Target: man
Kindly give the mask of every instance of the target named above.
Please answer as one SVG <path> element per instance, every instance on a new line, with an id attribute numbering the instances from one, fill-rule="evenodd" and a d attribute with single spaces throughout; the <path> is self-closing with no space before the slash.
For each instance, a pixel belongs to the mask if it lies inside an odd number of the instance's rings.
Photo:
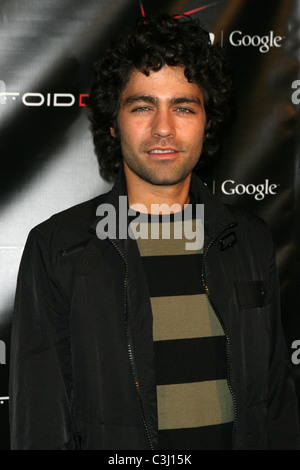
<path id="1" fill-rule="evenodd" d="M 108 193 L 56 215 L 32 230 L 28 238 L 20 268 L 13 321 L 10 397 L 12 449 L 296 449 L 299 445 L 297 405 L 280 320 L 278 284 L 270 232 L 261 220 L 241 214 L 235 209 L 221 205 L 193 172 L 197 165 L 217 150 L 228 109 L 231 83 L 221 49 L 209 43 L 209 35 L 188 18 L 174 19 L 166 15 L 157 19 L 142 19 L 133 30 L 111 45 L 96 68 L 96 75 L 90 98 L 92 130 L 101 173 L 107 179 L 117 176 L 113 189 Z M 200 242 L 187 249 L 187 241 L 201 232 L 201 224 L 192 225 L 181 237 L 173 235 L 190 207 L 191 221 L 198 222 L 198 205 L 204 205 L 204 245 Z M 175 231 L 169 238 L 140 236 L 145 225 L 150 235 L 155 227 L 165 228 L 164 215 Z M 122 218 L 127 209 L 131 209 L 125 226 Z"/>

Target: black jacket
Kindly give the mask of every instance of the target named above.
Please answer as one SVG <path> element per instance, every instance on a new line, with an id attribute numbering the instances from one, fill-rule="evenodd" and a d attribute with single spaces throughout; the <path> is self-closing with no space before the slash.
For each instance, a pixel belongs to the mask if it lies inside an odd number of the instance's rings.
<path id="1" fill-rule="evenodd" d="M 136 242 L 131 239 L 100 240 L 96 234 L 97 221 L 96 210 L 101 203 L 112 203 L 118 213 L 118 196 L 127 194 L 124 176 L 121 171 L 114 188 L 106 194 L 57 214 L 33 229 L 29 235 L 20 266 L 13 321 L 11 351 L 10 404 L 11 449 L 93 449 L 155 449 L 157 444 L 156 386 L 154 377 L 151 309 L 145 276 Z M 209 299 L 225 330 L 228 349 L 228 378 L 233 397 L 235 414 L 233 449 L 294 449 L 299 447 L 298 415 L 293 381 L 289 378 L 290 366 L 280 321 L 279 290 L 270 231 L 260 219 L 240 214 L 236 209 L 220 204 L 201 181 L 193 175 L 191 189 L 195 200 L 205 206 L 205 241 L 202 279 Z"/>

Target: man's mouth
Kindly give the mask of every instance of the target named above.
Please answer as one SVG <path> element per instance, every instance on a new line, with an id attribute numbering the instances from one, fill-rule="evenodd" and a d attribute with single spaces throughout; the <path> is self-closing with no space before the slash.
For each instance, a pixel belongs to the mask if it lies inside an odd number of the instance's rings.
<path id="1" fill-rule="evenodd" d="M 172 149 L 166 149 L 156 148 L 148 151 L 149 154 L 154 155 L 170 155 L 178 153 L 178 150 Z"/>

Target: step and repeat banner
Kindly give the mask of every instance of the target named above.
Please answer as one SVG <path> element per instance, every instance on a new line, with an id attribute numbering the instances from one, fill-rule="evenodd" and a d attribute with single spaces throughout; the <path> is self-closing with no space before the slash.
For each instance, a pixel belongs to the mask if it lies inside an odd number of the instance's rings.
<path id="1" fill-rule="evenodd" d="M 230 60 L 236 85 L 236 109 L 232 126 L 226 136 L 221 152 L 211 167 L 202 170 L 202 178 L 221 201 L 261 216 L 270 226 L 273 233 L 279 270 L 282 301 L 282 320 L 299 398 L 300 393 L 300 203 L 299 121 L 300 85 L 299 67 L 300 53 L 300 2 L 288 0 L 196 0 L 192 1 L 118 0 L 0 0 L 0 192 L 1 198 L 0 245 L 0 449 L 9 449 L 8 392 L 10 341 L 10 328 L 17 274 L 24 244 L 30 229 L 53 214 L 108 190 L 111 186 L 100 178 L 93 148 L 87 116 L 86 102 L 93 74 L 93 65 L 110 38 L 135 21 L 137 17 L 166 11 L 174 15 L 185 13 L 200 19 L 201 24 L 210 32 L 212 40 L 220 43 L 226 50 Z"/>

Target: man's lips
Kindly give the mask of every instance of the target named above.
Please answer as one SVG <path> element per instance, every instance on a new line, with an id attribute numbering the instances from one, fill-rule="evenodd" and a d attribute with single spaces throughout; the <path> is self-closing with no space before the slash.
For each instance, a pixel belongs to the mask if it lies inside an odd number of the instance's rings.
<path id="1" fill-rule="evenodd" d="M 147 153 L 151 155 L 158 156 L 173 156 L 179 152 L 179 150 L 171 148 L 162 148 L 157 147 L 147 150 Z"/>

